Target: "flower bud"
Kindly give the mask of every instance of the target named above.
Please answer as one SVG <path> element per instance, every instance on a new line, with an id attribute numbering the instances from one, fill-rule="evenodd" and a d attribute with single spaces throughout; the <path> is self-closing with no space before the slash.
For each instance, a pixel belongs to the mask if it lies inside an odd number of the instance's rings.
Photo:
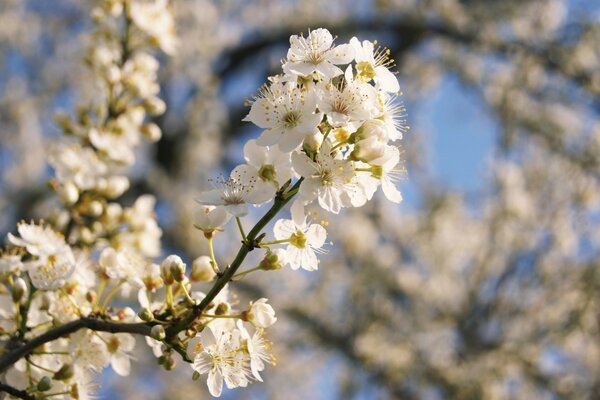
<path id="1" fill-rule="evenodd" d="M 266 254 L 262 261 L 261 261 L 259 265 L 262 270 L 277 270 L 282 268 L 285 263 L 285 251 L 282 249 L 278 249 L 272 250 L 268 249 Z"/>
<path id="2" fill-rule="evenodd" d="M 141 126 L 141 132 L 146 139 L 152 142 L 155 142 L 161 139 L 162 133 L 160 129 L 156 124 L 152 123 L 146 123 Z"/>
<path id="3" fill-rule="evenodd" d="M 190 281 L 195 282 L 208 282 L 213 280 L 216 275 L 212 267 L 210 257 L 206 256 L 200 256 L 194 260 L 192 264 L 192 268 L 190 276 Z"/>
<path id="4" fill-rule="evenodd" d="M 200 373 L 198 371 L 194 371 L 192 375 L 192 379 L 193 381 L 197 381 L 200 377 Z"/>
<path id="5" fill-rule="evenodd" d="M 149 114 L 154 116 L 163 114 L 166 110 L 166 105 L 164 101 L 158 97 L 154 96 L 148 98 L 143 101 L 143 106 Z"/>
<path id="6" fill-rule="evenodd" d="M 79 197 L 79 191 L 73 182 L 67 181 L 60 187 L 58 192 L 61 199 L 66 205 L 72 205 L 78 201 Z"/>
<path id="7" fill-rule="evenodd" d="M 319 130 L 315 130 L 315 132 L 311 133 L 305 135 L 303 147 L 309 152 L 315 152 L 319 150 L 323 141 L 323 134 Z"/>
<path id="8" fill-rule="evenodd" d="M 169 354 L 169 356 L 165 358 L 165 361 L 163 365 L 165 369 L 165 370 L 169 371 L 175 368 L 176 364 L 176 363 L 175 359 L 171 356 Z"/>
<path id="9" fill-rule="evenodd" d="M 161 325 L 156 325 L 151 328 L 150 336 L 154 339 L 160 341 L 164 340 L 166 336 L 165 328 Z"/>
<path id="10" fill-rule="evenodd" d="M 219 303 L 214 312 L 216 316 L 217 315 L 227 315 L 229 312 L 231 308 L 229 304 L 225 303 Z"/>
<path id="11" fill-rule="evenodd" d="M 273 308 L 268 304 L 266 298 L 262 298 L 253 303 L 251 302 L 248 309 L 242 312 L 242 319 L 253 324 L 256 328 L 266 328 L 272 325 L 276 322 L 275 312 Z"/>
<path id="12" fill-rule="evenodd" d="M 352 153 L 352 157 L 357 160 L 368 162 L 372 161 L 383 156 L 387 148 L 388 136 L 386 124 L 381 120 L 377 119 L 373 119 L 365 122 L 357 131 L 353 136 L 353 140 L 355 143 L 355 147 Z"/>
<path id="13" fill-rule="evenodd" d="M 65 381 L 73 377 L 75 372 L 72 364 L 68 364 L 64 364 L 54 375 L 53 377 L 56 381 L 57 380 Z"/>
<path id="14" fill-rule="evenodd" d="M 37 385 L 37 390 L 41 392 L 47 391 L 48 390 L 52 388 L 52 381 L 50 377 L 48 376 L 43 376 L 40 380 Z"/>
<path id="15" fill-rule="evenodd" d="M 154 316 L 152 312 L 149 308 L 142 308 L 138 313 L 139 318 L 143 321 L 148 322 L 150 322 L 154 320 Z"/>
<path id="16" fill-rule="evenodd" d="M 97 299 L 97 293 L 93 290 L 89 290 L 86 294 L 86 301 L 88 301 L 90 303 L 94 303 Z"/>
<path id="17" fill-rule="evenodd" d="M 130 184 L 128 178 L 124 176 L 111 176 L 107 181 L 105 192 L 108 198 L 114 198 L 118 197 L 124 193 L 128 189 Z"/>
<path id="18" fill-rule="evenodd" d="M 182 272 L 185 273 L 185 264 L 179 256 L 171 255 L 164 259 L 160 266 L 161 270 L 161 276 L 166 284 L 172 284 L 175 279 L 173 271 L 180 277 L 180 271 L 184 271 Z"/>
<path id="19" fill-rule="evenodd" d="M 103 214 L 103 206 L 101 202 L 96 200 L 94 200 L 89 203 L 87 210 L 87 213 L 92 216 L 97 217 Z"/>
<path id="20" fill-rule="evenodd" d="M 11 293 L 12 298 L 15 303 L 18 303 L 26 297 L 28 293 L 28 288 L 26 283 L 22 278 L 18 277 L 14 281 L 12 286 Z"/>
<path id="21" fill-rule="evenodd" d="M 185 263 L 180 263 L 176 264 L 172 264 L 171 267 L 171 273 L 176 282 L 181 282 L 185 279 L 186 265 Z"/>

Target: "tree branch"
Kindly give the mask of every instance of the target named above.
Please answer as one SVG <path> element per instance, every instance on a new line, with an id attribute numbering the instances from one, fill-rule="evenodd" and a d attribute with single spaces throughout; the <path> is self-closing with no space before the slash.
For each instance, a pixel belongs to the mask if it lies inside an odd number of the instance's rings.
<path id="1" fill-rule="evenodd" d="M 32 396 L 25 391 L 17 389 L 7 384 L 0 382 L 0 392 L 4 392 L 7 393 L 12 396 L 15 397 L 25 400 L 37 400 Z"/>
<path id="2" fill-rule="evenodd" d="M 232 278 L 245 259 L 248 253 L 255 248 L 255 241 L 263 229 L 295 195 L 303 179 L 301 179 L 286 193 L 278 193 L 271 208 L 265 214 L 256 224 L 247 235 L 247 240 L 243 242 L 234 260 L 221 275 L 207 294 L 198 305 L 194 306 L 182 320 L 175 325 L 166 330 L 167 336 L 173 336 L 190 326 L 210 304 L 223 288 Z"/>
<path id="3" fill-rule="evenodd" d="M 129 333 L 150 336 L 151 327 L 155 324 L 149 323 L 120 323 L 91 318 L 87 317 L 83 317 L 50 330 L 43 334 L 20 346 L 15 348 L 4 355 L 0 359 L 0 373 L 4 372 L 17 361 L 23 357 L 29 354 L 38 347 L 46 343 L 56 340 L 61 337 L 69 335 L 81 329 L 89 329 L 94 331 L 114 333 Z"/>

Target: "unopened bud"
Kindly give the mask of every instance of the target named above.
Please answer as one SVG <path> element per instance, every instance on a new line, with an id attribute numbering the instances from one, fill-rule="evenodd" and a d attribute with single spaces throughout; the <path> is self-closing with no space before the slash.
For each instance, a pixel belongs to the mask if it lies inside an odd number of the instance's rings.
<path id="1" fill-rule="evenodd" d="M 163 365 L 165 369 L 165 370 L 169 371 L 175 368 L 176 364 L 176 362 L 174 358 L 170 356 L 169 356 L 165 358 L 165 361 Z"/>
<path id="2" fill-rule="evenodd" d="M 277 270 L 282 268 L 283 264 L 285 264 L 285 251 L 281 249 L 276 249 L 274 250 L 268 250 L 265 256 L 259 265 L 262 270 Z"/>
<path id="3" fill-rule="evenodd" d="M 194 371 L 192 375 L 192 379 L 193 381 L 197 381 L 200 377 L 200 373 L 198 371 Z"/>
<path id="4" fill-rule="evenodd" d="M 305 135 L 303 147 L 309 152 L 315 152 L 319 150 L 323 141 L 323 134 L 317 130 L 313 133 L 310 133 L 306 135 Z"/>
<path id="5" fill-rule="evenodd" d="M 186 264 L 182 263 L 180 264 L 172 264 L 171 269 L 171 273 L 175 281 L 180 282 L 182 282 L 185 278 Z"/>
<path id="6" fill-rule="evenodd" d="M 28 292 L 28 288 L 26 283 L 22 278 L 18 277 L 14 281 L 11 292 L 12 298 L 15 303 L 18 303 L 27 296 Z"/>
<path id="7" fill-rule="evenodd" d="M 104 208 L 103 207 L 102 203 L 96 200 L 94 200 L 89 203 L 87 211 L 89 215 L 96 217 L 100 216 L 102 213 Z"/>
<path id="8" fill-rule="evenodd" d="M 191 338 L 192 338 L 196 337 L 197 333 L 198 333 L 196 329 L 191 328 L 187 328 L 185 332 L 186 337 Z"/>
<path id="9" fill-rule="evenodd" d="M 113 176 L 108 179 L 105 191 L 106 195 L 110 198 L 115 198 L 123 194 L 129 187 L 129 179 L 124 176 Z"/>
<path id="10" fill-rule="evenodd" d="M 97 294 L 95 291 L 91 290 L 86 293 L 86 300 L 90 303 L 94 303 L 97 299 Z"/>
<path id="11" fill-rule="evenodd" d="M 162 133 L 160 129 L 156 124 L 152 123 L 144 123 L 141 128 L 141 132 L 145 138 L 152 142 L 155 142 L 161 139 Z"/>
<path id="12" fill-rule="evenodd" d="M 166 106 L 165 102 L 161 99 L 157 97 L 153 96 L 148 98 L 143 101 L 143 106 L 149 114 L 154 116 L 163 114 L 166 110 Z"/>
<path id="13" fill-rule="evenodd" d="M 221 303 L 216 307 L 215 311 L 215 315 L 225 315 L 229 312 L 231 307 L 226 303 Z"/>
<path id="14" fill-rule="evenodd" d="M 213 280 L 216 275 L 212 266 L 211 263 L 210 257 L 206 256 L 200 256 L 194 260 L 192 264 L 192 268 L 190 276 L 190 281 L 195 282 L 208 282 Z"/>
<path id="15" fill-rule="evenodd" d="M 60 187 L 58 192 L 61 199 L 66 205 L 72 205 L 76 203 L 79 198 L 79 191 L 73 182 L 67 181 Z"/>
<path id="16" fill-rule="evenodd" d="M 148 322 L 150 322 L 154 320 L 154 316 L 152 312 L 149 308 L 142 308 L 138 313 L 139 318 L 143 321 Z"/>
<path id="17" fill-rule="evenodd" d="M 154 339 L 160 341 L 164 340 L 166 336 L 165 328 L 161 325 L 156 325 L 151 328 L 150 336 Z"/>
<path id="18" fill-rule="evenodd" d="M 41 392 L 47 391 L 48 390 L 52 388 L 52 381 L 50 377 L 48 376 L 43 376 L 40 380 L 37 385 L 37 390 Z"/>
<path id="19" fill-rule="evenodd" d="M 172 284 L 174 281 L 173 271 L 177 272 L 182 269 L 185 273 L 185 264 L 179 256 L 171 255 L 164 259 L 160 266 L 161 270 L 161 276 L 166 284 Z"/>
<path id="20" fill-rule="evenodd" d="M 65 364 L 54 374 L 53 378 L 56 380 L 66 381 L 74 376 L 74 369 L 72 364 Z"/>

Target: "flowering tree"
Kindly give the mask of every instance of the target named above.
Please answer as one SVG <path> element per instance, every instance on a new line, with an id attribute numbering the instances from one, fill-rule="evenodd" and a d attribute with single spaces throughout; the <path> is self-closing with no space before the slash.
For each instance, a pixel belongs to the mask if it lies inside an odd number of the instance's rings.
<path id="1" fill-rule="evenodd" d="M 314 223 L 326 220 L 327 240 L 336 241 L 316 274 L 283 268 L 276 273 L 254 273 L 232 285 L 230 306 L 242 310 L 249 300 L 264 298 L 277 307 L 278 321 L 267 330 L 279 365 L 260 373 L 266 380 L 230 395 L 282 398 L 585 398 L 598 391 L 598 245 L 597 234 L 599 146 L 597 120 L 600 68 L 597 9 L 594 3 L 553 0 L 505 1 L 394 0 L 378 1 L 251 1 L 180 0 L 172 2 L 180 44 L 169 58 L 155 52 L 161 65 L 156 77 L 167 112 L 144 120 L 159 125 L 163 137 L 156 146 L 140 142 L 133 152 L 137 163 L 130 169 L 119 163 L 119 175 L 128 177 L 129 189 L 110 202 L 121 204 L 120 233 L 127 219 L 149 212 L 150 196 L 137 205 L 136 199 L 149 192 L 155 197 L 164 246 L 194 268 L 204 271 L 198 279 L 211 279 L 209 243 L 194 226 L 194 200 L 219 168 L 228 174 L 242 160 L 238 140 L 260 135 L 241 121 L 248 113 L 239 98 L 251 94 L 266 76 L 279 73 L 290 35 L 323 25 L 342 37 L 378 38 L 391 48 L 410 106 L 415 134 L 406 136 L 402 154 L 410 168 L 411 197 L 401 211 L 376 197 L 360 209 L 343 210 L 342 217 L 322 212 L 318 199 L 305 206 Z M 56 0 L 49 4 L 33 0 L 4 0 L 0 6 L 0 105 L 0 231 L 16 235 L 15 222 L 45 219 L 57 231 L 64 232 L 65 216 L 54 213 L 60 202 L 47 191 L 46 146 L 58 134 L 48 115 L 59 106 L 77 117 L 85 98 L 99 99 L 95 68 L 81 68 L 80 61 L 96 45 L 88 38 L 90 1 Z M 102 375 L 104 397 L 133 399 L 202 398 L 207 386 L 191 380 L 189 363 L 179 362 L 175 373 L 157 370 L 143 340 L 138 340 L 137 360 L 128 378 L 113 381 L 111 372 Z M 222 269 L 236 257 L 241 237 L 232 220 L 228 229 L 215 235 L 215 258 Z M 482 115 L 494 123 L 476 128 L 490 141 L 486 161 L 475 165 L 470 160 L 483 151 L 462 136 Z M 449 182 L 439 168 L 480 170 L 485 178 L 467 190 Z M 248 254 L 242 270 L 260 265 L 265 251 L 256 249 Z M 440 152 L 450 161 L 440 167 L 430 161 L 434 142 L 434 160 Z M 118 290 L 109 306 L 130 305 Z M 263 160 L 250 157 L 246 164 L 259 170 Z M 259 219 L 252 211 L 243 218 L 244 225 Z M 165 23 L 146 23 L 146 29 L 165 29 Z M 454 103 L 454 118 L 437 110 L 447 108 Z M 209 289 L 208 284 L 192 283 L 192 291 Z M 165 287 L 151 298 L 160 301 Z M 146 50 L 157 44 L 151 38 Z M 468 138 L 479 143 L 479 134 Z"/>
<path id="2" fill-rule="evenodd" d="M 172 254 L 155 265 L 152 260 L 160 254 L 160 230 L 154 217 L 154 197 L 142 194 L 129 209 L 114 201 L 130 187 L 122 168 L 135 163 L 135 149 L 143 137 L 156 142 L 161 136 L 161 129 L 147 118 L 165 112 L 156 81 L 158 63 L 151 51 L 159 49 L 171 55 L 178 45 L 167 1 L 105 1 L 91 12 L 97 28 L 86 60 L 95 73 L 99 95 L 90 105 L 80 108 L 75 119 L 63 114 L 57 117 L 66 137 L 53 146 L 48 157 L 57 174 L 50 185 L 59 195 L 64 207 L 45 222 L 20 222 L 0 259 L 0 266 L 5 292 L 2 296 L 2 334 L 5 340 L 0 369 L 5 375 L 0 388 L 13 397 L 28 399 L 56 397 L 82 399 L 94 397 L 96 375 L 109 365 L 120 376 L 129 376 L 136 335 L 145 336 L 148 347 L 167 371 L 173 369 L 178 358 L 190 364 L 192 380 L 206 374 L 210 394 L 220 397 L 224 383 L 229 388 L 244 387 L 254 380 L 263 381 L 260 372 L 274 360 L 263 332 L 278 319 L 264 297 L 239 310 L 227 288 L 228 282 L 243 278 L 254 271 L 275 271 L 288 264 L 293 269 L 316 270 L 326 241 L 325 221 L 315 223 L 316 214 L 305 209 L 314 203 L 326 212 L 337 214 L 342 208 L 361 207 L 371 199 L 379 186 L 390 200 L 397 203 L 402 199 L 396 185 L 403 172 L 398 148 L 390 143 L 399 140 L 406 129 L 403 106 L 396 100 L 399 84 L 388 68 L 390 54 L 367 41 L 337 45 L 327 29 L 317 29 L 304 36 L 292 35 L 282 75 L 273 76 L 252 101 L 246 119 L 264 130 L 261 136 L 243 146 L 246 163 L 235 167 L 229 177 L 213 180 L 214 189 L 200 193 L 193 223 L 208 241 L 209 255 L 196 258 L 189 273 L 181 257 Z M 232 217 L 240 233 L 241 246 L 229 265 L 220 267 L 212 245 Z M 260 206 L 270 202 L 269 209 L 247 233 L 243 219 L 248 213 L 248 204 Z M 273 241 L 265 228 L 294 198 L 290 218 L 275 221 Z M 249 252 L 259 248 L 263 254 L 258 266 L 240 271 Z M 114 301 L 119 293 L 121 300 L 137 295 L 138 311 Z M 195 289 L 196 282 L 213 282 L 206 294 Z"/>

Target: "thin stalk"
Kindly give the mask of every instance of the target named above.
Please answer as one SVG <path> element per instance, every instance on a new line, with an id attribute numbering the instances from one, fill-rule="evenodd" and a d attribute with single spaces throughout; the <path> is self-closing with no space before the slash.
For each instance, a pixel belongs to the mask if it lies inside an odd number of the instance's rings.
<path id="1" fill-rule="evenodd" d="M 125 280 L 121 280 L 116 286 L 112 288 L 103 302 L 101 308 L 103 310 L 105 310 L 107 306 L 110 301 L 118 291 L 120 288 L 125 282 Z"/>
<path id="2" fill-rule="evenodd" d="M 236 222 L 239 230 L 242 237 L 243 242 L 246 242 L 247 240 L 246 235 L 243 228 L 240 218 L 236 216 Z"/>
<path id="3" fill-rule="evenodd" d="M 255 271 L 261 270 L 264 269 L 260 266 L 258 266 L 236 274 L 231 278 L 233 279 L 237 279 L 245 277 L 248 274 Z"/>
<path id="4" fill-rule="evenodd" d="M 271 245 L 285 243 L 289 243 L 291 239 L 289 237 L 288 239 L 284 239 L 271 241 L 261 242 L 260 243 L 261 246 L 266 245 Z"/>
<path id="5" fill-rule="evenodd" d="M 213 269 L 216 274 L 220 274 L 220 270 L 219 268 L 215 257 L 213 244 L 213 240 L 212 236 L 208 238 L 207 238 L 209 250 L 209 254 L 211 261 L 211 265 Z"/>

